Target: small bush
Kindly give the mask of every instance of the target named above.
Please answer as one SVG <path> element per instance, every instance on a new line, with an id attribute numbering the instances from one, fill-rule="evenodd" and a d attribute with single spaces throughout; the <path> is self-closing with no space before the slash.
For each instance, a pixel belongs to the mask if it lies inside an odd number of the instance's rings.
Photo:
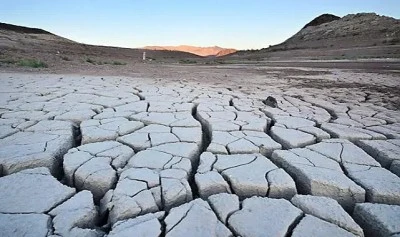
<path id="1" fill-rule="evenodd" d="M 125 65 L 128 63 L 124 62 L 115 61 L 111 64 L 116 65 Z"/>
<path id="2" fill-rule="evenodd" d="M 71 61 L 71 59 L 70 58 L 66 56 L 62 56 L 61 59 L 65 61 Z"/>
<path id="3" fill-rule="evenodd" d="M 388 41 L 390 45 L 395 45 L 400 43 L 400 39 L 396 38 L 393 38 Z"/>
<path id="4" fill-rule="evenodd" d="M 184 64 L 196 64 L 197 62 L 198 61 L 187 59 L 182 59 L 184 60 L 180 60 L 179 63 Z"/>
<path id="5" fill-rule="evenodd" d="M 16 61 L 12 59 L 2 59 L 1 58 L 0 63 L 9 64 L 14 64 L 18 62 L 19 61 Z"/>
<path id="6" fill-rule="evenodd" d="M 20 66 L 36 68 L 46 68 L 48 67 L 47 64 L 42 61 L 34 59 L 23 59 L 18 62 L 19 67 Z"/>
<path id="7" fill-rule="evenodd" d="M 93 64 L 96 64 L 96 61 L 90 58 L 88 58 L 87 57 L 86 62 Z"/>

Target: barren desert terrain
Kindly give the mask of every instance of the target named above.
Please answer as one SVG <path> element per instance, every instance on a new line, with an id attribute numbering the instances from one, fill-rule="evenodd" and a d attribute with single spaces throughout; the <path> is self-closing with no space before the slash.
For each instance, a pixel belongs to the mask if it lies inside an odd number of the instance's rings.
<path id="1" fill-rule="evenodd" d="M 0 236 L 252 236 L 399 236 L 400 227 L 400 60 L 395 57 L 387 60 L 385 52 L 382 57 L 348 59 L 302 58 L 284 56 L 297 51 L 326 54 L 325 50 L 296 49 L 280 52 L 279 59 L 257 58 L 267 52 L 238 53 L 220 58 L 205 58 L 183 52 L 147 51 L 147 60 L 142 60 L 143 49 L 128 49 L 82 45 L 45 32 L 1 29 L 0 39 Z M 400 45 L 383 45 L 380 49 L 395 48 Z"/>

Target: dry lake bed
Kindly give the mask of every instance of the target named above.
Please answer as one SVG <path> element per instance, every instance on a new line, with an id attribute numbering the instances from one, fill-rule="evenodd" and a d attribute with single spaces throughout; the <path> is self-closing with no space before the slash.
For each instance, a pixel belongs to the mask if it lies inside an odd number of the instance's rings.
<path id="1" fill-rule="evenodd" d="M 179 67 L 180 76 L 170 80 L 158 75 L 116 76 L 22 73 L 0 72 L 0 236 L 209 236 L 400 236 L 400 132 L 399 89 L 400 81 L 398 72 L 384 73 L 330 69 L 287 68 L 255 66 L 249 74 L 245 65 L 221 66 L 218 77 L 208 77 L 200 68 L 192 74 L 184 67 Z"/>

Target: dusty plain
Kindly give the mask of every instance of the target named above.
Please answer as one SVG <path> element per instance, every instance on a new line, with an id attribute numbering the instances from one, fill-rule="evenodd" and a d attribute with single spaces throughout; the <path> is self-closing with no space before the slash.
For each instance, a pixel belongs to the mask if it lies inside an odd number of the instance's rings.
<path id="1" fill-rule="evenodd" d="M 322 236 L 395 236 L 400 234 L 400 74 L 400 62 L 395 60 L 327 61 L 304 60 L 250 63 L 246 62 L 220 65 L 184 65 L 176 63 L 139 62 L 123 65 L 59 65 L 38 69 L 8 66 L 0 67 L 0 236 Z"/>

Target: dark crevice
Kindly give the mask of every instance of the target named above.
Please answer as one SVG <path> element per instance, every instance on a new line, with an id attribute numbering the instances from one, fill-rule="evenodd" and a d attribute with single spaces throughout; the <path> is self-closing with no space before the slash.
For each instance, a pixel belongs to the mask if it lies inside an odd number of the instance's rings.
<path id="1" fill-rule="evenodd" d="M 139 97 L 141 101 L 145 100 L 145 97 L 139 93 L 138 94 L 134 94 Z"/>
<path id="2" fill-rule="evenodd" d="M 226 148 L 228 155 L 231 155 L 232 154 L 229 148 L 229 147 L 226 146 Z M 238 138 L 238 140 L 239 140 L 239 139 Z M 237 141 L 237 140 L 236 139 L 236 141 Z M 229 144 L 228 143 L 228 145 L 229 145 Z"/>
<path id="3" fill-rule="evenodd" d="M 348 176 L 347 170 L 345 168 L 343 164 L 343 160 L 342 155 L 344 150 L 344 146 L 343 143 L 339 143 L 341 144 L 341 149 L 339 157 L 340 161 L 338 162 L 340 167 L 341 167 L 342 170 L 345 175 Z"/>
<path id="4" fill-rule="evenodd" d="M 350 114 L 349 113 L 351 109 L 350 106 L 347 106 L 347 109 L 345 113 L 346 113 L 349 118 L 351 118 Z"/>
<path id="5" fill-rule="evenodd" d="M 66 185 L 66 179 L 63 167 L 63 156 L 66 154 L 60 154 L 60 157 L 57 157 L 58 162 L 59 161 L 57 165 L 58 166 L 57 169 L 58 171 L 56 177 L 60 182 Z M 69 149 L 75 148 L 81 146 L 82 137 L 80 127 L 78 126 L 73 126 L 73 136 L 74 142 L 73 147 L 72 147 Z M 73 187 L 75 187 L 74 184 Z"/>
<path id="6" fill-rule="evenodd" d="M 231 194 L 233 194 L 237 196 L 238 196 L 239 200 L 241 201 L 245 199 L 246 198 L 241 197 L 238 195 L 236 193 L 230 180 L 227 176 L 226 178 L 226 175 L 222 174 L 221 175 L 227 184 L 228 184 Z"/>
<path id="7" fill-rule="evenodd" d="M 299 180 L 300 180 L 298 176 L 291 168 L 287 167 L 286 167 L 282 164 L 278 162 L 273 159 L 271 159 L 269 160 L 279 168 L 285 171 L 293 180 L 295 184 L 297 192 L 297 194 L 302 194 L 306 195 L 310 193 L 308 192 L 307 192 L 305 187 L 304 186 Z"/>
<path id="8" fill-rule="evenodd" d="M 296 227 L 301 221 L 305 216 L 305 215 L 303 212 L 302 215 L 298 216 L 292 223 L 289 227 L 287 232 L 285 236 L 286 237 L 288 237 L 292 236 L 293 232 Z"/>
<path id="9" fill-rule="evenodd" d="M 142 148 L 140 149 L 136 147 L 136 148 L 131 144 L 128 143 L 122 140 L 119 139 L 116 141 L 131 148 L 134 152 L 134 154 L 136 154 L 140 152 L 141 151 L 148 149 L 149 148 Z"/>
<path id="10" fill-rule="evenodd" d="M 225 226 L 229 229 L 234 237 L 240 237 L 240 235 L 236 233 L 229 223 L 229 220 L 231 216 L 242 209 L 242 202 L 239 202 L 239 204 L 240 206 L 238 210 L 232 212 L 227 215 L 226 222 Z"/>
<path id="11" fill-rule="evenodd" d="M 85 161 L 76 168 L 73 172 L 71 176 L 71 184 L 66 184 L 66 185 L 76 188 L 78 190 L 82 190 L 82 188 L 78 188 L 76 183 L 75 182 L 76 178 L 75 177 L 76 172 L 83 166 L 90 161 L 96 157 L 93 157 Z M 65 176 L 64 175 L 64 180 L 66 180 Z"/>
<path id="12" fill-rule="evenodd" d="M 149 112 L 150 104 L 150 102 L 147 102 L 146 112 Z"/>
<path id="13" fill-rule="evenodd" d="M 331 117 L 332 118 L 328 121 L 331 122 L 332 122 L 338 118 L 338 117 L 334 111 L 330 109 L 328 109 L 313 103 L 311 103 L 313 106 L 323 109 L 328 112 Z"/>
<path id="14" fill-rule="evenodd" d="M 74 143 L 75 141 L 74 147 L 76 147 L 81 146 L 82 142 L 82 136 L 81 131 L 79 126 L 74 126 L 73 132 L 74 138 Z"/>
<path id="15" fill-rule="evenodd" d="M 210 201 L 207 201 L 212 210 L 217 218 L 221 223 L 221 224 L 225 225 L 225 227 L 229 229 L 231 233 L 235 236 L 237 236 L 234 231 L 232 227 L 230 225 L 229 227 L 228 221 L 231 216 L 235 213 L 241 209 L 236 210 L 232 212 L 227 215 L 226 220 L 222 220 L 218 214 L 217 216 L 217 211 L 213 205 L 212 205 Z"/>
<path id="16" fill-rule="evenodd" d="M 160 175 L 159 176 L 160 191 L 161 197 L 161 205 L 160 210 L 163 209 L 161 210 L 165 210 L 166 204 L 165 205 L 165 200 L 163 194 L 163 187 Z M 170 211 L 168 210 L 166 210 L 166 213 Z M 154 198 L 154 195 L 153 196 Z"/>
<path id="17" fill-rule="evenodd" d="M 72 198 L 77 194 L 78 194 L 78 192 L 76 193 L 70 194 L 67 196 L 68 197 L 58 202 L 52 207 L 48 210 L 43 213 L 46 214 L 50 216 L 52 215 L 48 214 L 59 206 L 70 200 Z"/>
<path id="18" fill-rule="evenodd" d="M 101 215 L 99 212 L 98 217 L 96 224 L 96 226 L 100 227 L 100 230 L 108 234 L 111 230 L 112 226 L 111 225 L 108 221 L 109 217 L 109 211 L 108 209 Z"/>
<path id="19" fill-rule="evenodd" d="M 216 155 L 213 154 L 215 159 L 214 160 L 211 165 L 210 168 L 209 172 L 210 171 L 213 171 L 214 170 L 214 166 L 218 160 Z"/>
<path id="20" fill-rule="evenodd" d="M 266 195 L 266 197 L 269 197 L 270 192 L 271 188 L 271 184 L 272 182 L 268 179 L 268 175 L 273 171 L 277 170 L 280 168 L 275 168 L 273 169 L 272 169 L 266 172 L 265 175 L 265 180 L 267 181 L 268 189 Z"/>
<path id="21" fill-rule="evenodd" d="M 219 173 L 222 173 L 227 170 L 239 167 L 248 165 L 256 161 L 258 157 L 258 156 L 254 154 L 252 154 L 256 156 L 251 160 L 251 161 L 243 163 L 228 167 L 224 169 L 218 170 Z"/>
<path id="22" fill-rule="evenodd" d="M 390 234 L 390 236 L 394 236 L 400 234 L 400 230 L 399 232 L 395 232 Z"/>
<path id="23" fill-rule="evenodd" d="M 370 100 L 371 93 L 367 92 L 365 92 L 364 102 L 366 102 Z"/>
<path id="24" fill-rule="evenodd" d="M 298 154 L 291 150 L 289 150 L 287 151 L 295 155 L 300 158 L 302 158 L 306 160 L 312 165 L 309 166 L 314 167 L 318 167 L 318 166 L 315 165 L 310 159 L 305 156 L 298 155 Z M 319 167 L 320 168 L 325 168 L 323 167 Z"/>
<path id="25" fill-rule="evenodd" d="M 186 218 L 188 214 L 191 210 L 191 209 L 193 206 L 194 205 L 190 206 L 183 216 L 182 217 L 175 225 L 171 227 L 169 231 L 171 231 L 177 226 Z M 168 232 L 164 231 L 167 232 L 164 234 L 168 234 Z"/>
<path id="26" fill-rule="evenodd" d="M 232 97 L 229 101 L 229 106 L 234 106 L 233 99 Z"/>
<path id="27" fill-rule="evenodd" d="M 170 153 L 171 157 L 171 158 L 164 164 L 162 168 L 164 170 L 165 168 L 166 170 L 168 166 L 167 165 L 176 157 L 174 156 L 171 154 Z M 173 167 L 171 166 L 175 164 L 173 164 L 168 167 Z"/>
<path id="28" fill-rule="evenodd" d="M 198 156 L 192 162 L 192 171 L 190 175 L 188 180 L 189 184 L 191 187 L 192 191 L 193 199 L 199 198 L 200 197 L 199 193 L 198 188 L 195 182 L 195 174 L 198 168 L 200 161 L 200 155 L 207 150 L 207 149 L 211 142 L 211 132 L 208 126 L 204 123 L 202 121 L 198 115 L 197 110 L 198 104 L 195 104 L 192 109 L 191 113 L 194 119 L 195 119 L 201 124 L 202 132 L 202 138 L 201 145 Z"/>
<path id="29" fill-rule="evenodd" d="M 168 217 L 169 211 L 166 211 L 163 218 L 160 220 L 159 221 L 159 222 L 161 226 L 161 232 L 159 236 L 161 237 L 165 237 L 166 235 L 166 226 L 165 219 L 167 215 Z"/>
<path id="30" fill-rule="evenodd" d="M 269 124 L 268 124 L 265 132 L 270 136 L 271 134 L 270 133 L 271 129 L 275 124 L 275 122 L 272 118 Z"/>
<path id="31" fill-rule="evenodd" d="M 50 217 L 51 221 L 50 229 L 48 230 L 49 236 L 54 234 L 55 233 L 54 222 L 54 217 L 50 215 L 47 215 Z"/>

